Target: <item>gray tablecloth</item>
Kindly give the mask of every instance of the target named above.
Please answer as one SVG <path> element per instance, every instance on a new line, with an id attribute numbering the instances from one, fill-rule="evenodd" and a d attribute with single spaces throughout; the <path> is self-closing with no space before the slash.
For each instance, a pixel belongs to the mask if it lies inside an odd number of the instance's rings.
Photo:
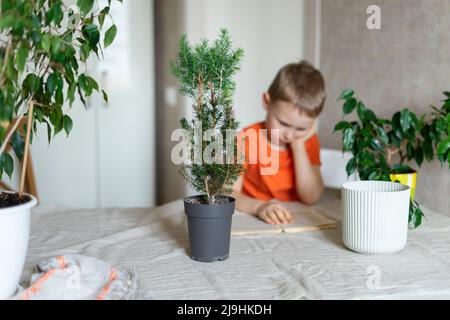
<path id="1" fill-rule="evenodd" d="M 119 267 L 135 267 L 139 281 L 139 299 L 307 299 L 450 298 L 450 217 L 426 210 L 427 219 L 421 228 L 409 231 L 407 246 L 397 254 L 363 255 L 352 252 L 345 248 L 341 239 L 341 223 L 336 229 L 294 234 L 232 236 L 229 260 L 210 264 L 197 262 L 190 259 L 186 252 L 188 245 L 185 217 L 181 200 L 152 209 L 105 209 L 77 210 L 54 206 L 40 206 L 33 209 L 31 235 L 23 279 L 27 279 L 33 266 L 40 261 L 59 255 L 76 253 L 100 258 Z M 327 192 L 318 206 L 327 215 L 339 220 L 341 216 L 340 200 L 337 192 Z"/>

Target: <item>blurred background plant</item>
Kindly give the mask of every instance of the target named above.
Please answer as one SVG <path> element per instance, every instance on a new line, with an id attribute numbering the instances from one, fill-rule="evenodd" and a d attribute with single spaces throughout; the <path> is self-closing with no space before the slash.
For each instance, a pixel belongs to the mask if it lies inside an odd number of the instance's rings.
<path id="1" fill-rule="evenodd" d="M 2 0 L 0 18 L 0 138 L 1 145 L 0 168 L 0 178 L 4 171 L 11 178 L 14 168 L 14 161 L 10 154 L 5 152 L 7 145 L 11 144 L 15 154 L 23 163 L 19 193 L 22 194 L 27 157 L 28 143 L 32 143 L 33 137 L 37 130 L 37 123 L 46 124 L 49 144 L 53 136 L 64 130 L 68 136 L 73 126 L 73 122 L 63 109 L 67 102 L 71 107 L 77 94 L 86 108 L 85 98 L 91 96 L 94 91 L 102 92 L 104 100 L 108 100 L 107 92 L 101 91 L 96 80 L 87 74 L 86 68 L 79 64 L 85 64 L 92 53 L 98 58 L 102 57 L 104 49 L 111 45 L 117 35 L 117 29 L 114 23 L 102 34 L 105 19 L 112 19 L 109 13 L 112 0 L 108 0 L 105 6 L 99 7 L 98 1 L 90 0 L 78 0 L 76 5 L 68 6 L 61 0 L 39 0 L 35 1 L 19 0 Z M 22 131 L 18 127 L 24 117 L 28 119 Z"/>
<path id="2" fill-rule="evenodd" d="M 391 119 L 380 118 L 360 100 L 355 97 L 354 90 L 343 90 L 338 100 L 343 100 L 343 112 L 344 116 L 356 113 L 356 120 L 352 121 L 343 120 L 336 124 L 334 131 L 342 133 L 342 150 L 351 152 L 353 156 L 347 163 L 346 169 L 349 176 L 357 171 L 361 180 L 382 180 L 387 181 L 396 180 L 394 174 L 407 174 L 415 172 L 419 169 L 424 161 L 432 161 L 437 158 L 443 167 L 446 162 L 450 166 L 450 92 L 444 92 L 445 98 L 441 107 L 431 106 L 431 112 L 420 117 L 407 108 L 394 113 Z M 418 203 L 412 199 L 410 208 L 409 221 L 416 227 L 421 224 L 423 213 Z"/>

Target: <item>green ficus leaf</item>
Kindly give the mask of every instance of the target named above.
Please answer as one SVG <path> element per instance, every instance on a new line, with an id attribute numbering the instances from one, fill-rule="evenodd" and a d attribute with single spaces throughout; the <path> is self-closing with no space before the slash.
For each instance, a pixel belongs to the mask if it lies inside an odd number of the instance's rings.
<path id="1" fill-rule="evenodd" d="M 107 93 L 103 90 L 102 91 L 103 99 L 106 104 L 110 103 L 109 102 L 109 98 Z"/>
<path id="2" fill-rule="evenodd" d="M 79 76 L 78 83 L 79 87 L 82 89 L 85 94 L 86 97 L 88 97 L 92 95 L 93 91 L 94 87 L 93 89 L 92 82 L 88 79 L 91 78 L 85 75 L 86 74 L 82 74 Z"/>
<path id="3" fill-rule="evenodd" d="M 62 114 L 61 114 L 59 109 L 55 109 L 50 113 L 49 117 L 50 121 L 53 126 L 55 131 L 54 135 L 55 135 L 63 128 L 62 119 Z"/>
<path id="4" fill-rule="evenodd" d="M 415 153 L 415 149 L 411 143 L 412 142 L 408 142 L 406 148 L 407 152 L 407 156 L 408 160 L 412 159 L 413 158 Z"/>
<path id="5" fill-rule="evenodd" d="M 34 117 L 40 122 L 42 122 L 43 121 L 44 115 L 40 107 L 35 106 L 34 109 Z"/>
<path id="6" fill-rule="evenodd" d="M 383 152 L 384 150 L 382 145 L 379 140 L 375 138 L 371 140 L 371 144 L 372 148 L 376 150 L 377 151 Z"/>
<path id="7" fill-rule="evenodd" d="M 90 55 L 91 49 L 88 43 L 86 43 L 82 45 L 80 49 L 80 58 L 82 62 L 86 62 Z"/>
<path id="8" fill-rule="evenodd" d="M 62 89 L 58 87 L 56 91 L 55 98 L 55 102 L 57 106 L 62 107 L 62 106 L 64 102 L 64 96 L 63 91 Z"/>
<path id="9" fill-rule="evenodd" d="M 85 25 L 82 29 L 82 30 L 84 36 L 88 41 L 90 49 L 95 49 L 100 40 L 100 33 L 97 25 L 93 24 L 88 24 L 90 25 Z"/>
<path id="10" fill-rule="evenodd" d="M 79 7 L 80 11 L 84 16 L 88 14 L 92 9 L 94 5 L 94 0 L 77 0 L 77 6 Z"/>
<path id="11" fill-rule="evenodd" d="M 444 109 L 448 111 L 450 111 L 450 100 L 446 100 L 442 107 Z"/>
<path id="12" fill-rule="evenodd" d="M 422 218 L 423 214 L 421 209 L 419 208 L 418 207 L 415 211 L 414 227 L 416 228 L 420 226 L 422 222 Z"/>
<path id="13" fill-rule="evenodd" d="M 346 100 L 343 106 L 343 110 L 344 114 L 350 114 L 354 110 L 357 103 L 357 102 L 355 98 L 350 98 Z"/>
<path id="14" fill-rule="evenodd" d="M 450 151 L 447 156 L 447 161 L 449 165 L 449 170 L 450 168 Z"/>
<path id="15" fill-rule="evenodd" d="M 374 180 L 376 181 L 381 180 L 381 177 L 379 172 L 378 171 L 375 171 L 371 172 L 367 179 L 368 180 Z"/>
<path id="16" fill-rule="evenodd" d="M 58 37 L 55 36 L 50 38 L 52 39 L 50 40 L 51 44 L 51 50 L 53 55 L 56 55 L 58 52 L 61 46 L 62 40 Z"/>
<path id="17" fill-rule="evenodd" d="M 110 46 L 113 42 L 117 34 L 117 27 L 114 25 L 113 25 L 106 31 L 104 41 L 104 47 L 106 48 Z"/>
<path id="18" fill-rule="evenodd" d="M 446 131 L 447 127 L 447 124 L 445 119 L 441 118 L 436 121 L 436 129 L 441 132 L 442 132 Z"/>
<path id="19" fill-rule="evenodd" d="M 420 167 L 422 165 L 424 158 L 424 152 L 421 146 L 416 149 L 415 156 L 415 160 L 418 166 Z"/>
<path id="20" fill-rule="evenodd" d="M 12 179 L 12 175 L 14 170 L 14 161 L 10 154 L 5 152 L 0 156 L 0 162 L 2 165 L 3 170 L 5 171 L 10 179 Z"/>
<path id="21" fill-rule="evenodd" d="M 20 135 L 17 131 L 13 134 L 12 143 L 13 149 L 16 155 L 21 162 L 24 154 L 24 150 L 25 142 L 21 134 Z"/>
<path id="22" fill-rule="evenodd" d="M 67 98 L 69 102 L 69 103 L 71 107 L 75 99 L 75 92 L 77 87 L 77 83 L 75 82 L 74 82 L 70 84 L 68 89 L 67 92 Z"/>
<path id="23" fill-rule="evenodd" d="M 55 3 L 52 7 L 53 14 L 53 18 L 52 20 L 55 25 L 60 25 L 63 19 L 63 14 L 62 10 L 61 5 L 60 3 Z"/>
<path id="24" fill-rule="evenodd" d="M 376 122 L 377 118 L 375 114 L 372 110 L 368 109 L 365 109 L 365 118 L 367 121 L 371 121 Z"/>
<path id="25" fill-rule="evenodd" d="M 341 95 L 339 96 L 338 100 L 345 100 L 353 96 L 354 95 L 354 91 L 350 89 L 345 89 L 347 90 L 342 91 Z"/>
<path id="26" fill-rule="evenodd" d="M 361 101 L 359 102 L 358 102 L 356 107 L 357 111 L 357 114 L 359 118 L 363 123 L 367 121 L 366 117 L 366 113 L 365 112 L 366 108 L 363 102 Z"/>
<path id="27" fill-rule="evenodd" d="M 21 47 L 20 47 L 17 52 L 16 60 L 17 68 L 18 71 L 21 72 L 24 70 L 26 62 L 28 55 L 29 52 L 27 48 Z"/>
<path id="28" fill-rule="evenodd" d="M 439 155 L 443 156 L 450 148 L 450 137 L 449 137 L 443 141 L 438 145 L 438 150 L 437 148 L 438 155 Z"/>
<path id="29" fill-rule="evenodd" d="M 406 133 L 409 129 L 411 126 L 412 122 L 412 118 L 411 113 L 409 110 L 405 109 L 401 111 L 400 116 L 400 124 L 403 132 Z"/>
<path id="30" fill-rule="evenodd" d="M 73 122 L 71 118 L 67 115 L 64 115 L 63 120 L 63 126 L 68 138 L 70 133 L 72 130 L 73 126 Z"/>
<path id="31" fill-rule="evenodd" d="M 409 218 L 409 223 L 412 223 L 414 228 L 416 228 L 421 225 L 422 221 L 422 219 L 424 216 L 423 212 L 419 205 L 416 201 L 410 203 Z"/>
<path id="32" fill-rule="evenodd" d="M 343 130 L 344 129 L 351 127 L 351 124 L 349 122 L 345 121 L 341 121 L 335 126 L 334 131 L 334 132 Z"/>
<path id="33" fill-rule="evenodd" d="M 433 160 L 434 156 L 433 146 L 431 140 L 429 139 L 425 139 L 422 145 L 423 151 L 424 151 L 424 155 L 427 161 L 429 161 Z"/>
<path id="34" fill-rule="evenodd" d="M 388 143 L 389 145 L 389 138 L 386 132 L 383 128 L 379 127 L 377 127 L 376 130 L 378 134 L 380 139 L 383 143 L 387 145 Z"/>
<path id="35" fill-rule="evenodd" d="M 18 72 L 15 67 L 14 61 L 14 57 L 12 56 L 10 56 L 7 62 L 7 70 L 6 68 L 7 75 L 9 78 L 15 82 L 18 78 Z"/>
<path id="36" fill-rule="evenodd" d="M 49 35 L 47 34 L 43 34 L 41 38 L 41 46 L 44 51 L 49 52 L 50 52 L 51 44 L 51 39 Z"/>
<path id="37" fill-rule="evenodd" d="M 354 156 L 354 158 L 350 159 L 347 164 L 346 166 L 346 170 L 348 177 L 352 175 L 356 170 L 357 164 L 357 160 Z"/>
<path id="38" fill-rule="evenodd" d="M 54 93 L 57 86 L 58 80 L 58 75 L 55 73 L 53 73 L 49 75 L 47 79 L 46 86 L 47 89 L 51 96 Z"/>
<path id="39" fill-rule="evenodd" d="M 34 93 L 39 91 L 41 84 L 41 79 L 37 76 L 33 74 L 29 74 L 25 79 L 22 84 L 22 88 L 28 93 Z"/>
<path id="40" fill-rule="evenodd" d="M 44 122 L 46 123 L 47 131 L 47 135 L 49 145 L 51 143 L 52 135 L 52 128 L 50 124 L 49 125 L 48 121 L 44 120 Z"/>
<path id="41" fill-rule="evenodd" d="M 95 79 L 91 78 L 93 77 L 87 76 L 86 75 L 86 80 L 89 86 L 93 89 L 97 91 L 99 90 L 99 86 Z"/>
<path id="42" fill-rule="evenodd" d="M 352 149 L 354 141 L 355 141 L 355 133 L 353 129 L 354 128 L 348 128 L 344 130 L 343 139 L 343 141 L 344 151 L 348 151 Z"/>
<path id="43" fill-rule="evenodd" d="M 0 29 L 4 29 L 10 27 L 14 24 L 15 20 L 14 16 L 10 15 L 7 15 L 0 18 Z"/>

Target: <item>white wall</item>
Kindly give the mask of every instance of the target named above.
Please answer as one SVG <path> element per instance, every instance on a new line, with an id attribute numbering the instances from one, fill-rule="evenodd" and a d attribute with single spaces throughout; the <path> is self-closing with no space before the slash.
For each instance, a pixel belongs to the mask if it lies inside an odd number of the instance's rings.
<path id="1" fill-rule="evenodd" d="M 153 1 L 145 0 L 131 0 L 121 5 L 114 0 L 112 13 L 119 31 L 115 43 L 105 51 L 105 60 L 99 63 L 92 61 L 92 72 L 109 94 L 110 104 L 106 107 L 101 100 L 101 95 L 94 96 L 90 101 L 90 107 L 87 112 L 79 101 L 69 113 L 75 123 L 69 139 L 62 133 L 48 146 L 46 128 L 41 127 L 32 147 L 32 155 L 40 200 L 44 204 L 58 204 L 73 207 L 147 207 L 155 205 L 154 114 L 154 104 Z M 21 170 L 17 166 L 16 173 Z"/>
<path id="2" fill-rule="evenodd" d="M 242 62 L 242 69 L 237 77 L 237 87 L 235 97 L 236 114 L 243 127 L 264 119 L 265 113 L 262 108 L 261 99 L 263 91 L 267 90 L 278 70 L 285 64 L 298 61 L 304 57 L 303 37 L 304 25 L 304 4 L 302 0 L 185 0 L 186 16 L 186 31 L 190 40 L 196 42 L 203 38 L 213 39 L 217 37 L 220 27 L 229 28 L 234 44 L 241 47 L 245 50 L 245 56 Z"/>

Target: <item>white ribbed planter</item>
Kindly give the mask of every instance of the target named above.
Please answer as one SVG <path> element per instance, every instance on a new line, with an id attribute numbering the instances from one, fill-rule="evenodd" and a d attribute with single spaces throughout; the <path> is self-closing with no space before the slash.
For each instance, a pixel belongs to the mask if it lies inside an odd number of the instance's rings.
<path id="1" fill-rule="evenodd" d="M 341 190 L 342 195 L 343 217 L 343 240 L 345 245 L 350 249 L 356 252 L 363 253 L 390 253 L 399 251 L 406 245 L 408 226 L 408 219 L 410 199 L 410 188 L 399 183 L 379 181 L 356 181 L 343 184 Z"/>
<path id="2" fill-rule="evenodd" d="M 32 199 L 28 202 L 17 206 L 0 209 L 0 300 L 9 298 L 16 292 L 24 264 L 26 256 L 28 244 L 30 227 L 30 216 L 31 208 L 37 204 L 37 199 L 31 195 L 27 195 Z"/>

